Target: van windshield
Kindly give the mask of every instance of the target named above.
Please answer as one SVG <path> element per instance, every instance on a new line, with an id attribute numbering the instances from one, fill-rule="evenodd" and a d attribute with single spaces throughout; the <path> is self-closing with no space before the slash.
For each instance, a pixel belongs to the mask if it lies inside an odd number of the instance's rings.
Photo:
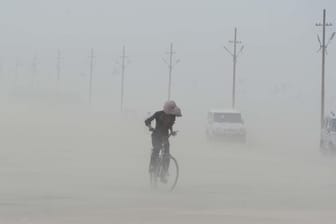
<path id="1" fill-rule="evenodd" d="M 214 122 L 221 123 L 242 123 L 242 121 L 241 114 L 237 113 L 214 113 Z"/>

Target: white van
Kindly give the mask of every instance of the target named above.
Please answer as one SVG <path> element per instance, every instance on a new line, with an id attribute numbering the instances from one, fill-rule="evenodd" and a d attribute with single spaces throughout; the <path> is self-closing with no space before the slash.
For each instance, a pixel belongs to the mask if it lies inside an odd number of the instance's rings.
<path id="1" fill-rule="evenodd" d="M 331 149 L 336 150 L 336 118 L 334 114 L 330 115 L 332 116 L 327 116 L 324 121 L 324 125 L 322 129 L 321 138 L 321 148 L 326 149 Z"/>
<path id="2" fill-rule="evenodd" d="M 208 112 L 208 119 L 206 131 L 207 137 L 210 140 L 216 138 L 230 139 L 234 140 L 238 140 L 242 142 L 246 142 L 246 129 L 240 112 L 235 110 L 212 110 Z"/>

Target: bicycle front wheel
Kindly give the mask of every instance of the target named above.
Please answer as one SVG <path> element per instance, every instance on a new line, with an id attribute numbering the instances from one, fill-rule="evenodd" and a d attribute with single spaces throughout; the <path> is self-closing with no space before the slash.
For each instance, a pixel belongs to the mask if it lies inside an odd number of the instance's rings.
<path id="1" fill-rule="evenodd" d="M 170 154 L 170 165 L 168 170 L 168 174 L 169 190 L 172 191 L 174 190 L 177 184 L 179 176 L 179 168 L 177 160 L 172 156 Z"/>
<path id="2" fill-rule="evenodd" d="M 168 164 L 164 164 L 163 160 L 164 159 L 160 158 L 156 168 L 154 167 L 149 171 L 150 177 L 150 184 L 152 189 L 158 189 L 164 191 L 173 191 L 175 188 L 177 184 L 179 176 L 179 167 L 177 161 L 174 157 L 170 155 L 169 158 L 169 165 L 168 169 L 163 168 Z"/>

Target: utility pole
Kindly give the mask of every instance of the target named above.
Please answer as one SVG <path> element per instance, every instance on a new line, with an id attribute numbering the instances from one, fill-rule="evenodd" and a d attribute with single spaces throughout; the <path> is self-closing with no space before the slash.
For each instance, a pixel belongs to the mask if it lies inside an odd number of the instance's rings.
<path id="1" fill-rule="evenodd" d="M 173 43 L 170 44 L 169 59 L 169 76 L 168 91 L 168 100 L 172 99 L 171 98 L 171 87 L 172 71 L 173 67 L 172 62 L 173 58 L 173 54 L 175 54 L 175 52 L 173 50 Z"/>
<path id="2" fill-rule="evenodd" d="M 0 65 L 0 79 L 2 77 L 3 69 L 3 64 L 1 60 Z"/>
<path id="3" fill-rule="evenodd" d="M 237 44 L 241 44 L 242 42 L 237 40 L 237 28 L 235 28 L 234 31 L 234 40 L 230 41 L 229 42 L 229 43 L 233 43 L 233 53 L 227 48 L 224 45 L 225 50 L 232 56 L 233 60 L 233 78 L 232 95 L 232 107 L 234 110 L 236 103 L 236 71 L 237 59 L 238 57 L 242 52 L 244 48 L 242 45 L 238 53 L 237 52 Z"/>
<path id="4" fill-rule="evenodd" d="M 332 26 L 332 24 L 330 23 L 326 23 L 326 11 L 324 8 L 323 13 L 323 21 L 321 25 L 321 23 L 317 23 L 316 26 L 321 27 L 322 25 L 322 43 L 319 35 L 317 37 L 320 45 L 319 52 L 321 49 L 322 54 L 322 58 L 321 79 L 321 108 L 320 121 L 321 129 L 322 129 L 324 125 L 325 107 L 325 57 L 327 52 L 327 48 L 330 42 L 331 42 L 335 35 L 335 32 L 333 32 L 333 33 L 329 39 L 328 43 L 326 44 L 325 38 L 326 34 L 326 27 Z"/>
<path id="5" fill-rule="evenodd" d="M 169 72 L 168 89 L 168 100 L 172 99 L 171 98 L 171 93 L 172 77 L 172 72 L 175 65 L 181 61 L 179 60 L 175 60 L 175 62 L 173 57 L 176 52 L 174 52 L 173 47 L 173 43 L 170 44 L 170 49 L 168 53 L 169 55 L 169 59 L 168 63 L 163 57 L 163 61 L 168 65 Z"/>
<path id="6" fill-rule="evenodd" d="M 37 57 L 36 54 L 33 58 L 32 67 L 32 85 L 33 87 L 36 83 L 37 69 L 37 63 L 38 65 L 37 61 Z"/>
<path id="7" fill-rule="evenodd" d="M 124 85 L 125 75 L 126 59 L 127 58 L 126 53 L 126 49 L 125 44 L 122 49 L 122 53 L 121 60 L 122 58 L 121 67 L 121 92 L 120 107 L 120 111 L 123 112 L 124 102 Z"/>
<path id="8" fill-rule="evenodd" d="M 93 75 L 93 71 L 94 55 L 94 51 L 92 47 L 90 55 L 90 64 L 89 79 L 89 101 L 90 105 L 92 101 L 92 87 Z"/>
<path id="9" fill-rule="evenodd" d="M 61 53 L 61 52 L 58 48 L 57 55 L 57 63 L 56 67 L 57 73 L 57 78 L 58 84 L 60 80 L 61 68 L 61 58 L 62 60 Z"/>
<path id="10" fill-rule="evenodd" d="M 3 81 L 3 61 L 1 61 L 0 64 L 0 80 Z"/>
<path id="11" fill-rule="evenodd" d="M 15 64 L 15 71 L 14 84 L 15 88 L 16 87 L 18 79 L 19 73 L 19 68 L 21 64 L 20 63 L 19 59 L 17 57 Z"/>

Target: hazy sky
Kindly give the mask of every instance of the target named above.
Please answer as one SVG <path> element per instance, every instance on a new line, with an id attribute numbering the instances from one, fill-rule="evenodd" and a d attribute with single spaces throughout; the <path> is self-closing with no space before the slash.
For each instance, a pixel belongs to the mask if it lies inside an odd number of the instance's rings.
<path id="1" fill-rule="evenodd" d="M 187 108 L 195 108 L 195 102 L 204 110 L 211 107 L 230 106 L 232 60 L 222 46 L 233 47 L 227 42 L 233 37 L 233 28 L 237 26 L 239 39 L 243 42 L 245 49 L 238 62 L 238 106 L 243 108 L 263 102 L 270 96 L 280 96 L 278 100 L 287 100 L 282 97 L 291 96 L 293 105 L 298 101 L 319 105 L 319 93 L 320 55 L 316 53 L 318 46 L 316 35 L 321 30 L 314 25 L 322 19 L 322 9 L 327 8 L 327 20 L 336 24 L 336 2 L 332 0 L 317 1 L 293 0 L 272 1 L 266 0 L 209 0 L 205 1 L 185 0 L 160 1 L 156 0 L 129 1 L 77 0 L 37 1 L 1 0 L 0 17 L 1 36 L 0 41 L 2 72 L 8 76 L 14 73 L 16 60 L 20 62 L 20 74 L 25 77 L 31 73 L 31 64 L 35 54 L 37 58 L 39 75 L 41 80 L 45 79 L 51 81 L 55 78 L 56 52 L 59 48 L 62 52 L 62 84 L 75 91 L 81 86 L 81 94 L 85 92 L 89 61 L 89 48 L 95 48 L 94 92 L 97 102 L 103 98 L 109 102 L 118 102 L 120 88 L 117 63 L 121 52 L 122 44 L 126 45 L 130 63 L 127 67 L 126 76 L 126 107 L 133 109 L 141 106 L 151 109 L 162 103 L 167 94 L 168 69 L 162 60 L 171 42 L 175 43 L 176 57 L 182 61 L 176 66 L 173 76 L 173 97 Z M 331 43 L 327 60 L 328 101 L 335 102 L 329 96 L 336 93 L 331 91 L 332 83 L 336 82 L 335 72 L 336 68 L 332 61 L 336 60 L 336 43 Z M 336 29 L 328 28 L 328 36 Z"/>

